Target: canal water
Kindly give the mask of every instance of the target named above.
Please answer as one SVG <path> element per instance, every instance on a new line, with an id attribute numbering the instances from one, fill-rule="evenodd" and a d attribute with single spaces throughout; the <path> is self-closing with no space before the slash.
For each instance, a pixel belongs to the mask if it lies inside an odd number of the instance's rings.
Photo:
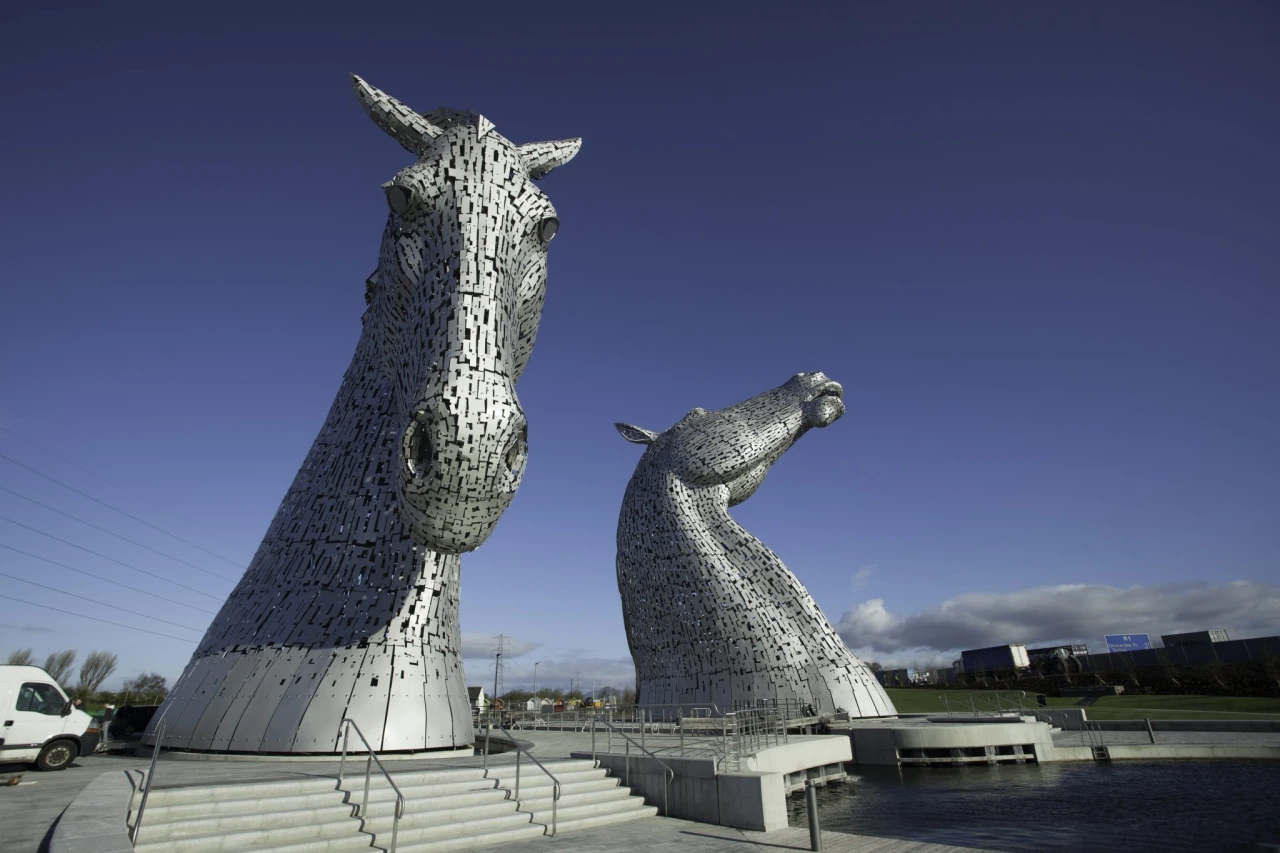
<path id="1" fill-rule="evenodd" d="M 848 783 L 817 790 L 819 820 L 823 829 L 1003 851 L 1125 851 L 1131 853 L 1258 851 L 1260 843 L 1280 844 L 1280 763 L 1257 761 L 1127 761 L 1110 763 L 1072 762 L 1023 765 L 914 768 L 858 767 Z M 803 792 L 788 798 L 790 826 L 808 826 Z"/>

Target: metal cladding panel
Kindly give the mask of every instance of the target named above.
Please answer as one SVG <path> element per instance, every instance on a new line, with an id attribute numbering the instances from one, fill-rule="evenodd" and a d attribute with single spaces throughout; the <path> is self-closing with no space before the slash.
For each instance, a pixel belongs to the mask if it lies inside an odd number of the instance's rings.
<path id="1" fill-rule="evenodd" d="M 695 408 L 665 433 L 657 433 L 627 424 L 616 424 L 623 438 L 646 447 L 625 492 L 617 533 L 617 577 L 629 646 L 636 665 L 638 694 L 641 704 L 716 704 L 721 711 L 780 700 L 811 702 L 824 712 L 843 710 L 856 717 L 897 713 L 883 688 L 844 643 L 803 585 L 777 556 L 730 517 L 729 508 L 748 499 L 762 483 L 769 469 L 806 431 L 830 425 L 844 413 L 841 387 L 820 373 L 804 373 L 774 389 L 718 412 Z"/>
<path id="2" fill-rule="evenodd" d="M 227 710 L 240 692 L 244 682 L 254 671 L 257 665 L 256 657 L 242 653 L 232 653 L 223 658 L 205 658 L 210 661 L 219 660 L 228 667 L 225 673 L 208 694 L 204 708 L 192 726 L 188 748 L 198 750 L 208 750 Z M 218 664 L 214 664 L 215 668 L 220 668 Z"/>
<path id="3" fill-rule="evenodd" d="M 335 752 L 340 750 L 340 732 L 341 722 L 347 711 L 367 649 L 342 649 L 332 658 L 326 671 L 320 678 L 321 682 L 303 716 L 290 751 L 302 753 Z"/>
<path id="4" fill-rule="evenodd" d="M 213 735 L 209 748 L 215 750 L 222 751 L 230 749 L 230 742 L 245 712 L 254 698 L 271 666 L 280 655 L 280 649 L 273 648 L 251 650 L 245 657 L 255 664 L 240 683 L 236 694 L 226 706 L 221 721 Z"/>
<path id="5" fill-rule="evenodd" d="M 388 699 L 393 687 L 391 664 L 393 659 L 393 651 L 383 651 L 371 646 L 362 663 L 353 684 L 350 701 L 346 710 L 346 716 L 352 719 L 363 733 L 374 750 L 382 751 L 383 730 L 386 720 Z"/>
<path id="6" fill-rule="evenodd" d="M 207 698 L 214 689 L 220 674 L 214 667 L 205 664 L 205 659 L 200 659 L 189 664 L 187 668 L 148 725 L 144 743 L 154 744 L 154 733 L 161 721 L 167 720 L 164 745 L 173 748 L 185 748 L 189 746 L 191 730 L 207 704 Z M 222 670 L 230 670 L 230 662 Z"/>
<path id="7" fill-rule="evenodd" d="M 474 744 L 474 729 L 468 693 L 467 693 L 465 677 L 460 664 L 454 659 L 452 671 L 445 682 L 449 697 L 449 702 L 453 733 L 453 742 L 455 746 L 465 746 Z"/>
<path id="8" fill-rule="evenodd" d="M 427 731 L 434 722 L 425 710 L 425 675 L 421 653 L 409 649 L 397 648 L 393 651 L 386 719 L 381 750 L 396 751 L 422 749 Z"/>
<path id="9" fill-rule="evenodd" d="M 299 667 L 305 664 L 307 658 L 305 649 L 276 649 L 274 659 L 270 663 L 255 694 L 245 709 L 231 737 L 229 749 L 233 751 L 254 751 L 271 752 L 278 750 L 264 741 L 265 732 L 274 714 L 287 692 Z"/>
<path id="10" fill-rule="evenodd" d="M 469 702 L 465 702 L 466 692 L 465 681 L 459 671 L 451 670 L 447 656 L 437 651 L 431 651 L 424 662 L 427 677 L 424 686 L 424 703 L 428 725 L 424 746 L 428 748 L 444 748 L 469 745 L 474 739 Z M 460 694 L 464 699 L 464 713 L 459 715 L 454 698 Z"/>
<path id="11" fill-rule="evenodd" d="M 324 683 L 323 679 L 336 653 L 331 649 L 312 649 L 303 652 L 305 656 L 293 676 L 264 733 L 262 751 L 267 752 L 291 752 L 300 722 L 316 693 Z"/>

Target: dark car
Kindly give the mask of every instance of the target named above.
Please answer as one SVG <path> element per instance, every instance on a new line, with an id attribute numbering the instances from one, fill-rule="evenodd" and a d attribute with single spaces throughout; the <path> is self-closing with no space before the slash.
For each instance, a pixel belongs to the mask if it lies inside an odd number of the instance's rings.
<path id="1" fill-rule="evenodd" d="M 138 706 L 126 705 L 116 709 L 115 716 L 109 727 L 109 735 L 114 738 L 127 738 L 144 731 L 160 705 L 148 705 Z"/>

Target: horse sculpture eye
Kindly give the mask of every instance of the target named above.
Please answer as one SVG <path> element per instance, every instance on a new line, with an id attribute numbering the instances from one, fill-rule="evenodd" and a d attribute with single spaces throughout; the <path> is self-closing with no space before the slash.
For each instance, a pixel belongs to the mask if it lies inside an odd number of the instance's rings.
<path id="1" fill-rule="evenodd" d="M 540 222 L 537 228 L 538 238 L 545 244 L 549 243 L 556 233 L 559 226 L 558 218 L 554 217 L 548 217 Z"/>
<path id="2" fill-rule="evenodd" d="M 412 196 L 409 190 L 401 186 L 392 185 L 385 188 L 386 197 L 390 208 L 397 215 L 403 214 L 409 207 Z"/>

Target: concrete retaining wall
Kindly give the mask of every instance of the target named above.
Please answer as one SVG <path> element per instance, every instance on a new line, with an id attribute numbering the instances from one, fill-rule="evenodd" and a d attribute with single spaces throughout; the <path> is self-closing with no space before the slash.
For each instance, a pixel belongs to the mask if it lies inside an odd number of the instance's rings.
<path id="1" fill-rule="evenodd" d="M 754 770 L 717 773 L 715 758 L 690 758 L 662 757 L 675 775 L 668 785 L 666 771 L 658 761 L 644 756 L 596 752 L 595 759 L 614 777 L 663 813 L 672 817 L 698 822 L 759 831 L 769 831 L 787 827 L 786 796 L 786 773 Z M 573 752 L 570 757 L 591 759 L 591 752 Z M 666 812 L 664 808 L 664 786 L 666 786 Z"/>
<path id="2" fill-rule="evenodd" d="M 49 844 L 49 853 L 132 853 L 133 849 L 125 822 L 136 786 L 142 773 L 123 771 L 108 771 L 97 777 L 72 801 L 59 820 Z"/>
<path id="3" fill-rule="evenodd" d="M 1149 722 L 1154 731 L 1190 732 L 1280 733 L 1280 720 L 1153 720 Z M 1035 717 L 1041 721 L 1065 730 L 1081 730 L 1087 720 L 1088 728 L 1100 728 L 1105 731 L 1146 731 L 1147 720 L 1089 720 L 1086 708 L 1061 708 L 1053 709 L 1039 708 L 1034 711 Z"/>

